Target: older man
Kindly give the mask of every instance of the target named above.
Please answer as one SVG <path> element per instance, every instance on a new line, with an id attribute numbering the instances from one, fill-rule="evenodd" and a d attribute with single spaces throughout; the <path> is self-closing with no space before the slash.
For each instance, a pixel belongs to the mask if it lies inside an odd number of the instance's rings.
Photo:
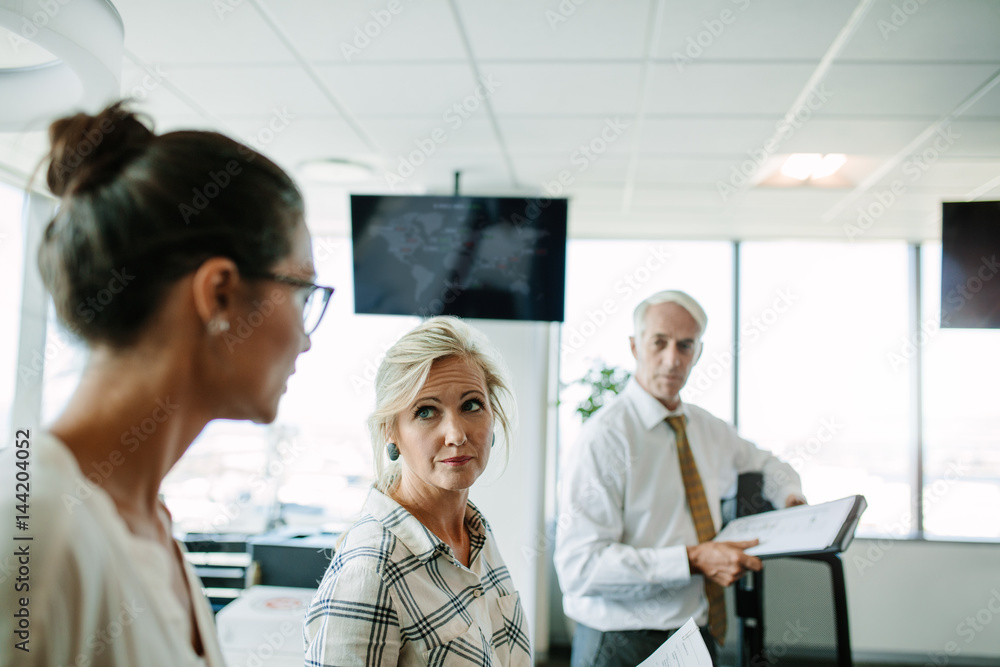
<path id="1" fill-rule="evenodd" d="M 643 661 L 692 615 L 699 624 L 713 657 L 727 630 L 724 589 L 750 570 L 761 570 L 761 561 L 743 551 L 757 542 L 711 542 L 720 526 L 720 498 L 734 487 L 739 472 L 763 471 L 766 497 L 777 506 L 804 504 L 799 477 L 791 467 L 739 436 L 732 426 L 699 407 L 681 402 L 680 393 L 701 351 L 707 316 L 699 304 L 683 291 L 663 291 L 648 297 L 634 312 L 635 333 L 629 339 L 637 370 L 625 389 L 586 423 L 561 480 L 555 563 L 563 593 L 565 614 L 577 622 L 571 661 L 573 666 L 632 667 Z"/>

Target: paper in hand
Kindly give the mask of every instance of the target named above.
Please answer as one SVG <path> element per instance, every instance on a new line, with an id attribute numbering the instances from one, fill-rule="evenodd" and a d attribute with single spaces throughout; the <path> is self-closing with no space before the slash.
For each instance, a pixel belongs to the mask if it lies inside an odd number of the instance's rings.
<path id="1" fill-rule="evenodd" d="M 639 665 L 639 667 L 713 667 L 710 654 L 699 629 L 692 617 L 648 658 Z"/>

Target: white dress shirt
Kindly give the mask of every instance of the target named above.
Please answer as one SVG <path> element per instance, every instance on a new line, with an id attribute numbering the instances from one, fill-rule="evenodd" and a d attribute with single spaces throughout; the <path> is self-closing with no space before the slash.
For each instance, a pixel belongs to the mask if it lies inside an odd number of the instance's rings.
<path id="1" fill-rule="evenodd" d="M 738 474 L 750 471 L 763 471 L 765 496 L 778 508 L 790 493 L 801 494 L 800 477 L 790 466 L 739 436 L 733 427 L 697 406 L 684 404 L 672 412 L 642 388 L 633 377 L 622 392 L 587 421 L 561 475 L 555 553 L 555 565 L 563 593 L 566 616 L 600 631 L 644 629 L 668 630 L 679 628 L 690 616 L 704 626 L 709 616 L 702 575 L 691 575 L 686 548 L 699 543 L 687 504 L 674 433 L 664 418 L 681 413 L 687 416 L 686 431 L 717 531 L 721 525 L 720 499 L 734 491 Z"/>
<path id="2" fill-rule="evenodd" d="M 69 449 L 49 433 L 39 432 L 31 437 L 27 470 L 30 474 L 27 530 L 15 530 L 15 495 L 16 447 L 8 446 L 0 455 L 0 537 L 5 553 L 0 558 L 0 638 L 0 665 L 100 667 L 213 667 L 223 665 L 211 611 L 194 570 L 184 562 L 188 589 L 194 605 L 195 619 L 204 648 L 204 656 L 197 655 L 192 646 L 191 616 L 171 589 L 172 557 L 158 543 L 132 535 L 107 493 L 86 478 Z M 26 606 L 30 618 L 28 652 L 16 648 L 18 620 L 14 615 Z M 10 557 L 19 547 L 29 550 L 25 562 Z M 22 565 L 28 568 L 25 581 L 17 581 Z M 169 531 L 169 515 L 163 507 L 161 517 Z M 105 474 L 96 469 L 85 472 L 96 477 Z M 27 588 L 16 589 L 14 584 L 27 584 Z"/>
<path id="3" fill-rule="evenodd" d="M 393 499 L 373 488 L 366 502 L 362 518 L 347 532 L 306 614 L 304 631 L 307 667 L 380 666 L 413 665 L 499 667 L 529 667 L 531 659 L 526 618 L 506 566 L 487 523 L 472 503 L 467 504 L 465 523 L 470 535 L 469 567 L 459 562 L 450 548 Z"/>

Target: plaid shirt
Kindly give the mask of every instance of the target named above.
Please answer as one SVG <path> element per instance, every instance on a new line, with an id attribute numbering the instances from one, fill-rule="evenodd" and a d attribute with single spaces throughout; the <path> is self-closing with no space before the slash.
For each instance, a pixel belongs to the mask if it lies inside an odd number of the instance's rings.
<path id="1" fill-rule="evenodd" d="M 473 665 L 497 667 L 518 667 L 532 664 L 524 612 L 488 525 L 473 503 L 468 504 L 465 521 L 470 535 L 470 567 L 465 567 L 455 557 L 452 549 L 391 498 L 373 488 L 367 500 L 362 518 L 349 530 L 324 577 L 306 615 L 304 631 L 307 667 L 417 665 Z"/>

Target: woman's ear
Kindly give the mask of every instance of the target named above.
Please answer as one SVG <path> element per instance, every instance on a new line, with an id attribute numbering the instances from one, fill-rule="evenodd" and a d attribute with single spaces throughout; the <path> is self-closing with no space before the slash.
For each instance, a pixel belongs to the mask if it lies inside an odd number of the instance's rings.
<path id="1" fill-rule="evenodd" d="M 239 270 L 231 259 L 221 257 L 215 257 L 205 261 L 195 272 L 191 287 L 195 309 L 206 328 L 212 322 L 225 322 L 227 325 L 232 316 L 231 311 L 234 303 L 237 283 L 239 282 Z"/>

